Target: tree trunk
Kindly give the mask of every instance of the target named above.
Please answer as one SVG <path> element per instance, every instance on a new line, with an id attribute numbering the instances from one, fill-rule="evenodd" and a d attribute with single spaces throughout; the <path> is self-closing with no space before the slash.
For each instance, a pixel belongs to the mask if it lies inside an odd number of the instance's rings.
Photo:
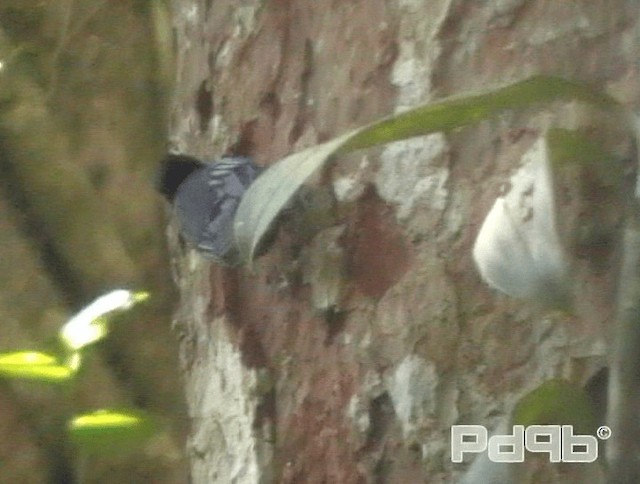
<path id="1" fill-rule="evenodd" d="M 311 228 L 314 220 L 282 222 L 271 244 L 252 270 L 223 268 L 188 254 L 176 255 L 176 278 L 182 294 L 177 324 L 192 429 L 188 444 L 193 482 L 434 483 L 458 481 L 469 465 L 451 463 L 450 432 L 452 424 L 480 424 L 492 431 L 503 423 L 520 397 L 553 377 L 583 385 L 606 364 L 620 251 L 619 218 L 606 245 L 572 260 L 573 287 L 571 311 L 549 312 L 539 305 L 501 295 L 483 283 L 472 259 L 473 244 L 487 213 L 551 127 L 575 128 L 573 106 L 551 104 L 542 112 L 514 112 L 447 135 L 435 134 L 340 158 L 308 190 L 333 196 L 333 223 Z M 227 153 L 253 156 L 264 167 L 287 155 L 402 109 L 449 95 L 479 91 L 541 73 L 578 80 L 605 90 L 631 109 L 638 107 L 638 8 L 633 0 L 552 2 L 542 0 L 494 2 L 438 0 L 296 1 L 174 1 L 178 75 L 171 130 L 174 148 L 209 160 Z M 584 482 L 600 480 L 599 460 L 593 466 L 547 465 L 539 458 L 526 459 L 511 482 Z M 565 241 L 575 234 L 574 211 L 560 207 L 557 221 Z M 294 204 L 289 219 L 306 209 Z M 177 248 L 174 225 L 168 232 Z M 623 212 L 617 198 L 612 210 Z"/>

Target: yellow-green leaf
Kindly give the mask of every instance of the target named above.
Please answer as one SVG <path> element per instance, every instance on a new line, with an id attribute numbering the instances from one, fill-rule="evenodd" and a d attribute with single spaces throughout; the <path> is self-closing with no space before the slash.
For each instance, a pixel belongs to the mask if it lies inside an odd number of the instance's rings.
<path id="1" fill-rule="evenodd" d="M 45 382 L 59 383 L 67 381 L 76 374 L 74 369 L 67 365 L 60 364 L 54 356 L 45 353 L 30 351 L 15 352 L 0 354 L 0 376 L 15 379 L 26 379 Z"/>
<path id="2" fill-rule="evenodd" d="M 76 416 L 68 424 L 68 431 L 75 444 L 84 452 L 99 454 L 125 453 L 134 450 L 157 431 L 157 424 L 154 418 L 140 410 L 111 410 L 103 409 L 96 411 Z"/>

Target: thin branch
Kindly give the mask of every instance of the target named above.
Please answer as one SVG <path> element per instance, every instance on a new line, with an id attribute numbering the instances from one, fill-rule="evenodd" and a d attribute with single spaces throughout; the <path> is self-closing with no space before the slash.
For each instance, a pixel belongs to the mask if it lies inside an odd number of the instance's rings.
<path id="1" fill-rule="evenodd" d="M 635 484 L 640 482 L 640 419 L 637 414 L 640 407 L 640 189 L 640 177 L 634 196 L 630 199 L 624 235 L 622 264 L 618 287 L 615 335 L 611 360 L 611 376 L 609 384 L 608 422 L 613 434 L 607 444 L 608 482 L 612 484 Z M 640 126 L 636 120 L 636 153 L 638 157 L 638 141 L 640 137 Z M 640 174 L 640 168 L 636 175 Z"/>

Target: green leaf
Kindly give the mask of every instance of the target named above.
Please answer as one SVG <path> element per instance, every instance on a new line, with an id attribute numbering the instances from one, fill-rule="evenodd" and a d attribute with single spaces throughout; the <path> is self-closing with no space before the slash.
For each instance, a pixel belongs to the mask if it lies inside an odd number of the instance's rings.
<path id="1" fill-rule="evenodd" d="M 574 425 L 574 433 L 585 434 L 593 433 L 599 423 L 595 421 L 593 406 L 588 396 L 581 387 L 565 380 L 553 379 L 545 382 L 519 400 L 513 411 L 513 424 L 526 426 L 533 425 Z"/>
<path id="2" fill-rule="evenodd" d="M 133 451 L 141 445 L 157 431 L 158 426 L 155 418 L 144 412 L 132 409 L 120 410 L 101 409 L 93 412 L 76 416 L 68 424 L 68 431 L 74 443 L 84 452 L 92 454 L 114 454 L 125 453 Z"/>
<path id="3" fill-rule="evenodd" d="M 589 137 L 588 135 L 579 131 L 557 128 L 549 130 L 547 134 L 548 143 L 550 148 L 551 159 L 554 164 L 563 165 L 573 163 L 582 164 L 604 164 L 614 160 L 614 156 L 610 153 L 606 152 L 602 147 L 602 142 Z"/>
<path id="4" fill-rule="evenodd" d="M 15 352 L 0 354 L 0 375 L 8 378 L 17 379 L 26 379 L 52 383 L 59 383 L 67 381 L 75 375 L 75 369 L 67 365 L 60 364 L 54 356 L 45 353 L 30 351 Z"/>
<path id="5" fill-rule="evenodd" d="M 609 96 L 578 83 L 555 77 L 535 76 L 528 79 L 480 94 L 457 96 L 436 102 L 426 104 L 357 129 L 332 140 L 289 156 L 272 165 L 265 173 L 258 178 L 244 195 L 235 218 L 235 235 L 241 259 L 249 263 L 254 260 L 258 247 L 280 213 L 300 187 L 308 180 L 311 175 L 326 164 L 336 155 L 349 153 L 357 150 L 436 132 L 446 132 L 475 123 L 509 109 L 521 109 L 559 100 L 566 101 L 573 100 L 596 105 L 604 109 L 618 108 L 619 104 Z"/>
<path id="6" fill-rule="evenodd" d="M 618 187 L 624 182 L 625 174 L 624 168 L 619 161 L 620 157 L 605 149 L 607 142 L 593 133 L 579 130 L 571 130 L 558 128 L 548 130 L 547 136 L 550 160 L 555 170 L 573 167 L 590 170 L 590 177 L 599 180 L 602 185 Z"/>
<path id="7" fill-rule="evenodd" d="M 235 217 L 234 228 L 241 259 L 252 261 L 256 250 L 275 219 L 306 180 L 322 166 L 331 156 L 352 134 L 348 134 L 325 143 L 318 145 L 287 157 L 272 166 L 256 180 L 244 195 Z"/>

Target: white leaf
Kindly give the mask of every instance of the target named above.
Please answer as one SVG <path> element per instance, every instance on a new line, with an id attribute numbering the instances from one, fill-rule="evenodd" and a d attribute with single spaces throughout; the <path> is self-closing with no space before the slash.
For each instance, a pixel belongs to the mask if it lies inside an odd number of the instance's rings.
<path id="1" fill-rule="evenodd" d="M 108 333 L 107 321 L 103 316 L 118 310 L 125 310 L 131 307 L 137 302 L 142 301 L 147 298 L 148 294 L 143 292 L 135 293 L 128 290 L 121 289 L 112 291 L 98 298 L 75 315 L 61 328 L 60 333 L 61 338 L 69 348 L 75 351 L 104 337 Z"/>

